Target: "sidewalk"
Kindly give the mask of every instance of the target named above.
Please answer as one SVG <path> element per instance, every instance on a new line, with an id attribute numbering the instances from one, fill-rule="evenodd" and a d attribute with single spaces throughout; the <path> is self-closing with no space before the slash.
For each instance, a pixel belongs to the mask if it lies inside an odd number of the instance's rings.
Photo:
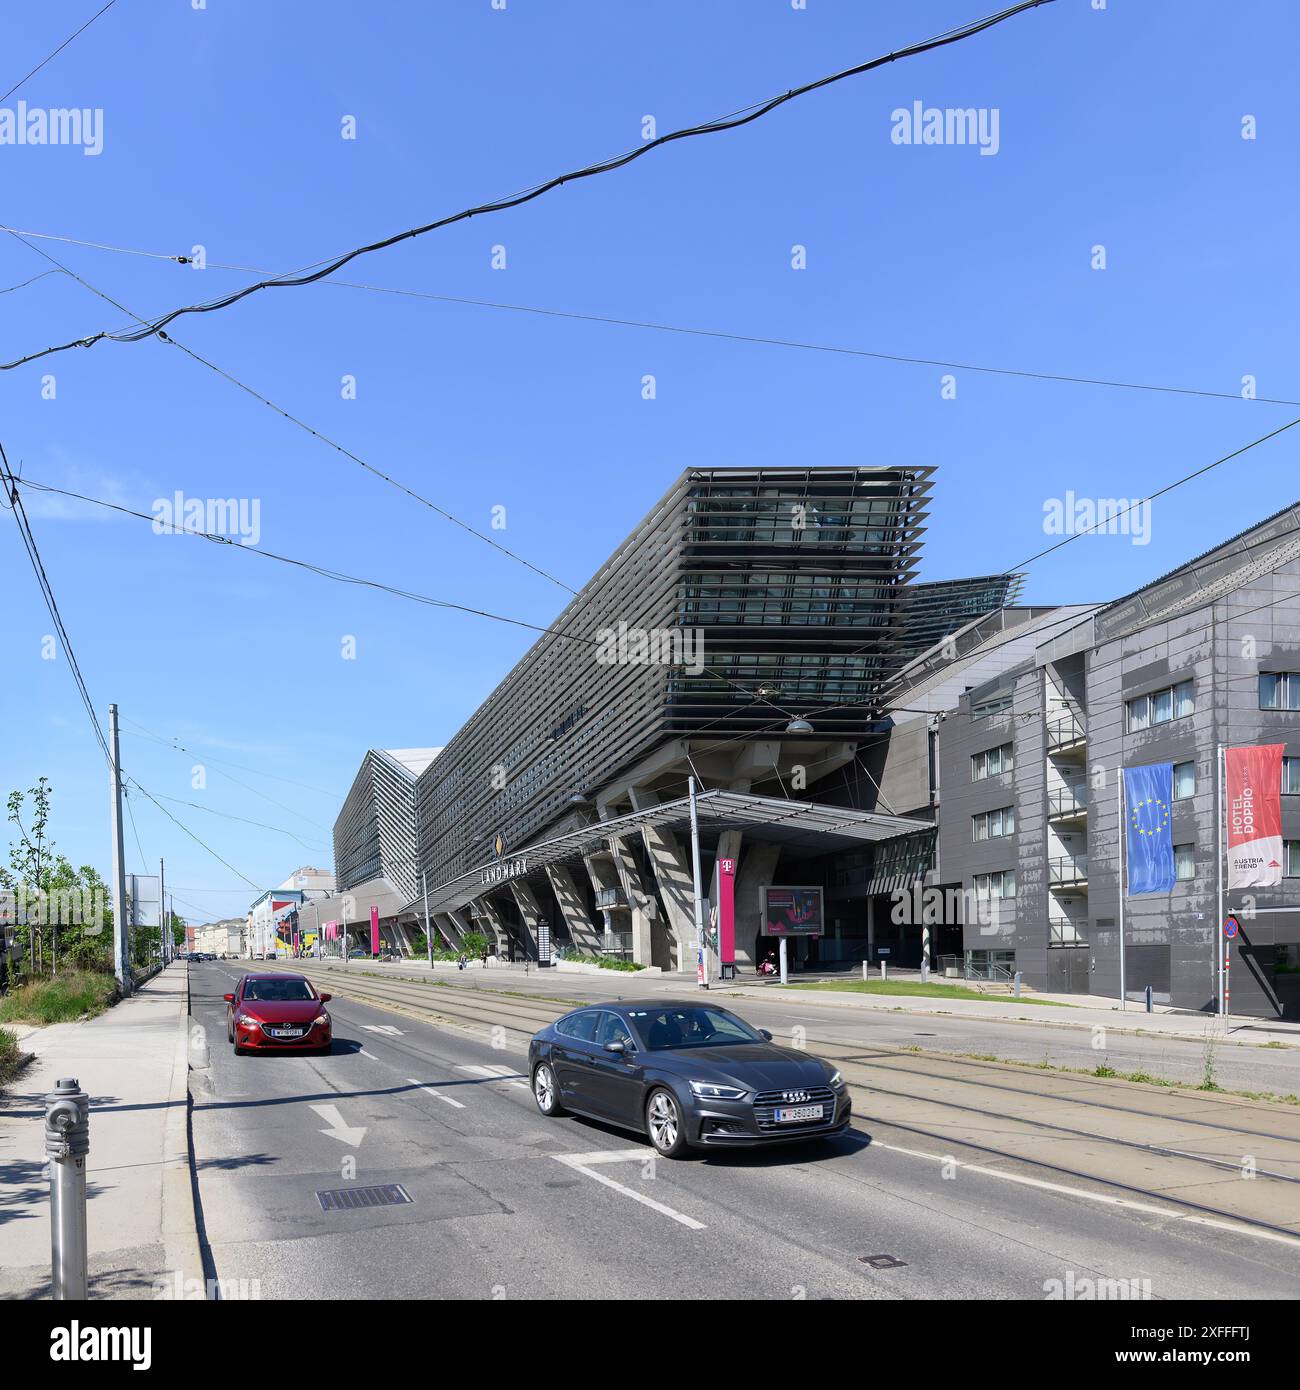
<path id="1" fill-rule="evenodd" d="M 95 1298 L 153 1298 L 177 1280 L 203 1280 L 190 1178 L 187 1115 L 188 1051 L 188 993 L 186 965 L 174 962 L 130 997 L 93 1020 L 34 1029 L 17 1028 L 23 1050 L 36 1054 L 0 1102 L 0 1298 L 48 1298 L 50 1294 L 49 1182 L 45 1175 L 43 1097 L 63 1077 L 75 1077 L 90 1096 L 90 1151 L 87 1168 L 90 1297 Z"/>

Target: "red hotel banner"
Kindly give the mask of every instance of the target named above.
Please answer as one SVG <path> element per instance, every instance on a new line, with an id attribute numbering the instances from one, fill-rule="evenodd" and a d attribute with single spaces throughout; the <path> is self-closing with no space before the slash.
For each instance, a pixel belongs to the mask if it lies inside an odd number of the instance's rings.
<path id="1" fill-rule="evenodd" d="M 1282 883 L 1281 774 L 1285 745 L 1228 747 L 1225 751 L 1227 840 L 1227 885 L 1229 889 L 1251 887 L 1278 886 Z"/>

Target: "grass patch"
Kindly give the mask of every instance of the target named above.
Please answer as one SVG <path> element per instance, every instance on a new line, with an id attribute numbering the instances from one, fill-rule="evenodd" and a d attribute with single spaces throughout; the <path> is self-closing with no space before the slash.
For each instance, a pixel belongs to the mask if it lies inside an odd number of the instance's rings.
<path id="1" fill-rule="evenodd" d="M 989 995 L 961 986 L 913 981 L 891 981 L 869 980 L 865 981 L 822 981 L 790 985 L 786 988 L 814 991 L 846 992 L 875 995 L 925 997 L 958 1000 L 977 1000 L 985 1002 L 1013 1002 L 1040 1006 L 1069 1008 L 1073 1006 L 1053 1001 L 1023 996 L 1017 1001 L 1010 995 Z"/>
<path id="2" fill-rule="evenodd" d="M 117 1000 L 117 986 L 113 975 L 94 972 L 69 972 L 50 979 L 32 981 L 18 987 L 0 999 L 0 1022 L 17 1022 L 45 1025 L 72 1021 L 101 1013 Z"/>
<path id="3" fill-rule="evenodd" d="M 16 1038 L 7 1030 L 0 1028 L 0 1087 L 4 1086 L 16 1074 L 21 1056 Z"/>

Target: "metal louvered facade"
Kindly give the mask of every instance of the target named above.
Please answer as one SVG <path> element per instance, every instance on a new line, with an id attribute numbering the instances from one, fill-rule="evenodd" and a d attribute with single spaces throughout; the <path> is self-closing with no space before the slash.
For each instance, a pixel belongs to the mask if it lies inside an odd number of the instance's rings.
<path id="1" fill-rule="evenodd" d="M 367 752 L 334 826 L 333 837 L 337 890 L 343 892 L 375 879 L 386 878 L 406 901 L 419 892 L 415 772 L 382 750 L 372 749 Z"/>
<path id="2" fill-rule="evenodd" d="M 527 844 L 572 811 L 570 800 L 603 785 L 664 742 L 704 732 L 719 738 L 757 738 L 791 715 L 813 720 L 820 738 L 860 738 L 882 705 L 882 686 L 902 661 L 904 590 L 918 560 L 931 472 L 929 468 L 814 467 L 687 470 L 419 777 L 416 802 L 421 858 L 431 889 L 490 857 L 498 835 L 507 850 Z M 651 659 L 643 647 L 646 633 L 673 662 Z"/>
<path id="3" fill-rule="evenodd" d="M 908 659 L 930 650 L 947 637 L 987 614 L 1015 605 L 1023 586 L 1024 576 L 1016 573 L 915 584 L 909 587 L 905 611 L 905 634 L 902 645 Z"/>

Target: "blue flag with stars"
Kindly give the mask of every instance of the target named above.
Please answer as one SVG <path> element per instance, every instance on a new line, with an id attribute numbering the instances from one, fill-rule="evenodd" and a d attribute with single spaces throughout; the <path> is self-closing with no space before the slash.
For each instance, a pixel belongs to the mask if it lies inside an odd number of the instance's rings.
<path id="1" fill-rule="evenodd" d="M 1125 769 L 1123 773 L 1128 867 L 1128 891 L 1130 895 L 1168 891 L 1175 886 L 1176 872 L 1171 817 L 1173 765 L 1169 762 Z"/>

